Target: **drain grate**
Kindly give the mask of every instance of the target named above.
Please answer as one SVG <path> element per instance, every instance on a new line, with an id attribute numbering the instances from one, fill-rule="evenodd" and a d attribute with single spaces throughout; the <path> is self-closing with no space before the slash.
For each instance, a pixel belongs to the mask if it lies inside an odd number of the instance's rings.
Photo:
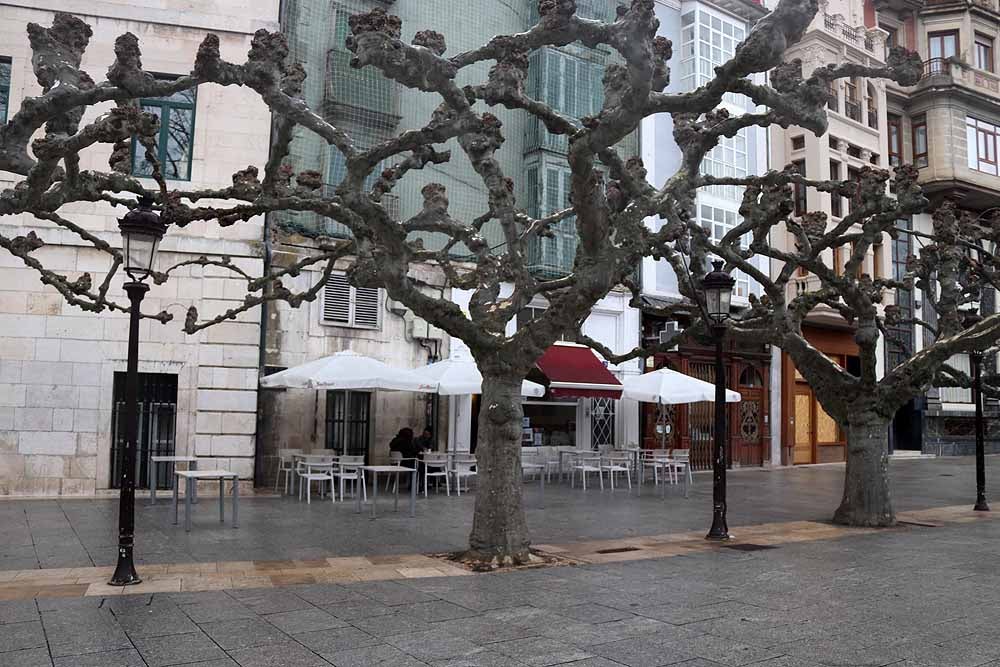
<path id="1" fill-rule="evenodd" d="M 601 554 L 610 554 L 630 552 L 636 551 L 640 551 L 641 549 L 637 547 L 621 547 L 617 548 L 610 548 L 598 550 L 597 549 L 596 553 Z"/>
<path id="2" fill-rule="evenodd" d="M 726 548 L 735 550 L 748 552 L 775 549 L 779 547 L 771 545 L 764 545 L 749 543 L 743 543 L 739 544 L 723 545 Z"/>

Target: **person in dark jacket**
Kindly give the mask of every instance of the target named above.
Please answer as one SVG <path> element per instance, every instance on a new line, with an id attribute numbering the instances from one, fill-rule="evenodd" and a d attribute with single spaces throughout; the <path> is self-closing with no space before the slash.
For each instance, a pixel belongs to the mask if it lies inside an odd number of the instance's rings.
<path id="1" fill-rule="evenodd" d="M 435 445 L 432 430 L 428 427 L 423 430 L 422 435 L 415 439 L 416 447 L 418 452 L 431 451 L 435 450 Z"/>
<path id="2" fill-rule="evenodd" d="M 418 449 L 413 436 L 413 429 L 404 426 L 390 442 L 390 452 L 399 452 L 403 459 L 399 465 L 411 468 L 416 467 L 416 457 L 419 450 Z M 402 488 L 408 490 L 410 483 L 410 476 L 405 474 L 405 479 L 401 480 Z"/>

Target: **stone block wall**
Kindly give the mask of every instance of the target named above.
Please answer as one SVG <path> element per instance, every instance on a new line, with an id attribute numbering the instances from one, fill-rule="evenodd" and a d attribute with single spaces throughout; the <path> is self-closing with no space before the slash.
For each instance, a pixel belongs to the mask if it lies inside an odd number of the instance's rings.
<path id="1" fill-rule="evenodd" d="M 114 375 L 126 369 L 128 322 L 123 313 L 90 313 L 66 304 L 55 291 L 41 283 L 37 273 L 0 250 L 0 495 L 92 495 L 110 487 Z M 252 478 L 259 346 L 259 314 L 256 310 L 190 337 L 181 330 L 187 308 L 193 304 L 208 319 L 243 301 L 246 283 L 220 267 L 185 266 L 175 271 L 164 285 L 153 285 L 143 303 L 143 313 L 170 312 L 175 320 L 165 325 L 145 319 L 140 326 L 140 372 L 169 374 L 177 376 L 175 453 L 198 455 L 202 468 L 221 467 L 236 470 L 244 480 Z M 78 13 L 95 31 L 82 66 L 99 80 L 112 62 L 114 38 L 129 30 L 139 37 L 146 71 L 181 75 L 191 70 L 198 45 L 209 30 L 219 31 L 223 58 L 243 62 L 254 28 L 276 29 L 277 0 L 223 0 L 196 6 L 178 0 L 92 3 L 75 0 L 39 1 L 13 4 L 0 2 L 0 56 L 12 58 L 10 107 L 14 111 L 25 97 L 41 93 L 32 73 L 25 27 L 29 21 L 49 25 L 55 9 Z M 235 171 L 266 162 L 270 128 L 270 113 L 254 92 L 234 87 L 202 86 L 197 97 L 191 181 L 176 183 L 176 188 L 193 189 L 226 186 Z M 193 223 L 184 229 L 169 229 L 156 262 L 159 269 L 201 256 L 231 256 L 235 264 L 252 275 L 260 275 L 260 219 L 222 229 L 213 223 Z M 98 284 L 110 268 L 110 257 L 82 244 L 77 236 L 28 216 L 0 217 L 0 232 L 8 237 L 35 231 L 47 244 L 34 255 L 47 267 L 66 272 L 72 279 L 87 271 Z M 113 245 L 122 245 L 116 222 L 127 210 L 97 202 L 66 207 L 60 213 Z M 108 146 L 100 146 L 81 154 L 82 168 L 107 170 Z M 112 280 L 111 299 L 126 304 L 121 273 Z M 9 188 L 21 177 L 0 171 L 0 188 Z M 107 109 L 89 109 L 85 122 Z"/>

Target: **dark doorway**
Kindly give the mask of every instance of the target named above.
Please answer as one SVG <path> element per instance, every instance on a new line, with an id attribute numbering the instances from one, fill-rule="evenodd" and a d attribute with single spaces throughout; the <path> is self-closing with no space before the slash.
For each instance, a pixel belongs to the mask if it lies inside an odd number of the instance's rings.
<path id="1" fill-rule="evenodd" d="M 352 456 L 363 455 L 367 464 L 369 460 L 369 449 L 371 428 L 370 401 L 371 394 L 367 392 L 333 390 L 326 393 L 326 436 L 325 447 L 339 454 Z"/>
<path id="2" fill-rule="evenodd" d="M 921 399 L 911 399 L 896 412 L 890 427 L 890 451 L 899 450 L 922 450 L 922 417 L 919 403 Z"/>
<path id="3" fill-rule="evenodd" d="M 139 373 L 139 425 L 138 446 L 136 454 L 136 488 L 149 489 L 149 456 L 170 456 L 175 454 L 176 442 L 177 376 L 170 374 Z M 111 466 L 110 488 L 120 488 L 124 450 L 124 411 L 126 372 L 116 372 L 114 376 L 113 395 Z M 157 489 L 169 489 L 173 472 L 173 463 L 157 463 Z"/>

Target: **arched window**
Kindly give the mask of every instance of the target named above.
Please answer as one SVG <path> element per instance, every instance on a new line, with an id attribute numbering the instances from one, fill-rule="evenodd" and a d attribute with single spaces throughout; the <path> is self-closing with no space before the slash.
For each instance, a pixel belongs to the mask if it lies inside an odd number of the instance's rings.
<path id="1" fill-rule="evenodd" d="M 749 367 L 744 368 L 739 377 L 739 385 L 745 387 L 762 387 L 763 383 L 760 375 L 756 369 Z"/>

